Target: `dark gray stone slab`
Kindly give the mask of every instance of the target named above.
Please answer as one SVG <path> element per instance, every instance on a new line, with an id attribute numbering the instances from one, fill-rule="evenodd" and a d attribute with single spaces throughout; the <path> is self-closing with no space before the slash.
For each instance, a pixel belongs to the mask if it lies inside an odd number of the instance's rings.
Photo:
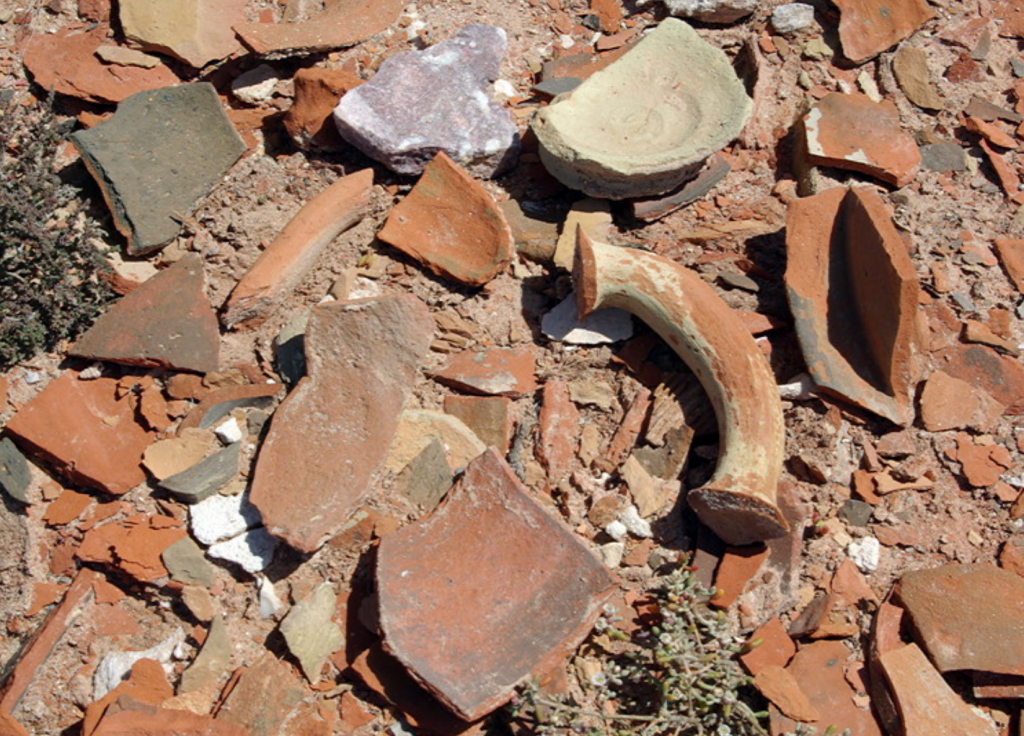
<path id="1" fill-rule="evenodd" d="M 207 498 L 227 484 L 238 473 L 241 442 L 235 442 L 188 469 L 163 480 L 159 485 L 184 500 L 193 504 Z"/>
<path id="2" fill-rule="evenodd" d="M 950 171 L 964 171 L 966 167 L 966 160 L 964 152 L 958 144 L 950 141 L 943 141 L 938 143 L 921 146 L 920 150 L 922 167 L 930 170 L 943 172 Z"/>
<path id="3" fill-rule="evenodd" d="M 471 24 L 449 39 L 425 50 L 399 53 L 386 60 L 372 79 L 344 95 L 334 112 L 334 120 L 342 136 L 365 154 L 401 174 L 417 175 L 442 150 L 476 177 L 487 178 L 497 175 L 514 163 L 520 144 L 516 128 L 507 111 L 490 98 L 490 83 L 498 77 L 500 64 L 506 50 L 507 38 L 504 29 L 481 24 Z"/>
<path id="4" fill-rule="evenodd" d="M 27 460 L 14 443 L 6 437 L 0 440 L 0 489 L 7 495 L 23 504 L 29 504 L 28 491 L 31 481 L 30 471 Z"/>
<path id="5" fill-rule="evenodd" d="M 178 236 L 183 216 L 187 216 L 199 199 L 207 194 L 247 149 L 223 110 L 213 86 L 207 82 L 155 89 L 136 94 L 121 102 L 114 116 L 96 127 L 74 133 L 71 137 L 90 171 L 100 185 L 118 228 L 128 239 L 128 253 L 138 255 L 157 251 Z"/>

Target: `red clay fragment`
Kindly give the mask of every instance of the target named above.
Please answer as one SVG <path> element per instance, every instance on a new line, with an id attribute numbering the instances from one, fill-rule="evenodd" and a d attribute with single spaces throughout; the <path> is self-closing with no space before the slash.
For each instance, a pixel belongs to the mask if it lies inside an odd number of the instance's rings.
<path id="1" fill-rule="evenodd" d="M 480 286 L 491 280 L 508 265 L 515 250 L 514 238 L 501 210 L 484 187 L 441 150 L 425 168 L 419 180 L 406 197 L 392 210 L 378 237 L 419 261 L 433 273 L 473 286 Z"/>
<path id="2" fill-rule="evenodd" d="M 249 736 L 249 729 L 220 720 L 207 715 L 200 715 L 184 710 L 174 710 L 155 707 L 129 698 L 124 698 L 109 708 L 94 732 L 92 736 L 193 736 Z M 115 707 L 120 708 L 127 704 L 128 708 L 112 712 Z"/>
<path id="3" fill-rule="evenodd" d="M 827 95 L 803 118 L 803 133 L 806 137 L 808 156 L 813 163 L 862 172 L 898 187 L 904 186 L 913 180 L 921 161 L 920 153 L 912 136 L 901 128 L 897 109 L 891 101 L 875 102 L 864 94 L 847 94 L 835 92 Z"/>
<path id="4" fill-rule="evenodd" d="M 932 354 L 937 367 L 950 375 L 983 389 L 999 402 L 1006 406 L 1005 415 L 1018 415 L 1024 413 L 1024 367 L 1021 362 L 1007 356 L 1000 355 L 993 349 L 980 345 L 957 345 Z"/>
<path id="5" fill-rule="evenodd" d="M 0 708 L 0 733 L 4 736 L 29 736 L 28 731 L 16 721 L 10 713 L 6 709 Z"/>
<path id="6" fill-rule="evenodd" d="M 542 394 L 539 422 L 539 439 L 538 452 L 548 472 L 548 479 L 555 484 L 568 477 L 577 448 L 577 434 L 580 423 L 580 414 L 570 397 L 568 385 L 565 381 L 552 379 L 545 382 Z"/>
<path id="7" fill-rule="evenodd" d="M 155 660 L 144 658 L 134 664 L 127 679 L 110 691 L 102 698 L 88 705 L 82 723 L 81 736 L 89 736 L 93 733 L 109 707 L 121 697 L 126 696 L 136 701 L 150 705 L 157 706 L 174 696 L 174 690 L 167 682 L 162 666 Z"/>
<path id="8" fill-rule="evenodd" d="M 1013 197 L 1019 193 L 1021 180 L 1016 171 L 998 152 L 994 151 L 985 139 L 980 139 L 978 143 L 985 153 L 1006 196 Z"/>
<path id="9" fill-rule="evenodd" d="M 997 238 L 995 244 L 999 259 L 1010 280 L 1019 292 L 1024 293 L 1024 239 Z"/>
<path id="10" fill-rule="evenodd" d="M 180 523 L 171 517 L 135 515 L 121 521 L 94 528 L 87 533 L 77 553 L 78 558 L 84 561 L 108 564 L 118 567 L 127 574 L 143 582 L 154 581 L 167 576 L 168 572 L 161 559 L 162 552 L 187 535 L 185 529 L 175 528 Z"/>
<path id="11" fill-rule="evenodd" d="M 903 575 L 896 590 L 897 601 L 903 605 L 913 625 L 915 636 L 939 671 L 974 670 L 1003 674 L 1024 675 L 1024 589 L 1024 579 L 1011 572 L 986 564 L 948 565 L 937 568 L 912 571 Z"/>
<path id="12" fill-rule="evenodd" d="M 49 384 L 46 388 L 11 419 L 6 429 L 15 441 L 28 451 L 54 465 L 57 471 L 69 481 L 118 495 L 124 494 L 146 479 L 141 465 L 141 456 L 154 436 L 137 422 L 129 396 L 118 397 L 118 380 L 103 377 L 87 381 L 79 380 L 76 371 L 67 371 Z"/>
<path id="13" fill-rule="evenodd" d="M 980 432 L 987 432 L 1003 413 L 1004 406 L 981 388 L 937 370 L 926 381 L 920 397 L 920 415 L 923 426 L 928 430 L 934 432 L 952 429 L 972 428 Z"/>
<path id="14" fill-rule="evenodd" d="M 308 373 L 277 409 L 258 459 L 249 500 L 258 508 L 268 531 L 302 552 L 313 552 L 339 531 L 367 493 L 386 458 L 405 401 L 432 338 L 434 324 L 425 304 L 412 294 L 321 304 L 311 312 L 305 340 Z"/>
<path id="15" fill-rule="evenodd" d="M 380 621 L 387 647 L 425 687 L 466 720 L 479 719 L 513 697 L 514 687 L 532 674 L 546 673 L 582 640 L 613 591 L 614 577 L 574 535 L 533 500 L 501 457 L 490 448 L 471 463 L 437 512 L 384 538 L 379 548 L 376 574 L 380 601 Z"/>
<path id="16" fill-rule="evenodd" d="M 336 70 L 317 68 L 299 69 L 294 76 L 294 102 L 285 114 L 282 123 L 289 136 L 302 148 L 314 147 L 326 150 L 337 150 L 343 147 L 344 143 L 333 120 L 332 113 L 343 95 L 364 81 L 354 72 L 343 69 Z"/>
<path id="17" fill-rule="evenodd" d="M 988 720 L 976 713 L 954 692 L 914 643 L 882 655 L 880 661 L 897 706 L 902 724 L 902 733 L 906 736 L 933 736 L 937 734 L 956 734 L 960 736 L 997 736 L 997 730 Z"/>
<path id="18" fill-rule="evenodd" d="M 307 22 L 295 23 L 270 23 L 248 22 L 235 25 L 234 30 L 245 45 L 255 53 L 262 56 L 287 56 L 296 53 L 307 54 L 338 49 L 358 43 L 385 30 L 396 21 L 405 4 L 403 0 L 338 0 L 328 4 L 328 9 Z"/>
<path id="19" fill-rule="evenodd" d="M 373 182 L 373 169 L 365 169 L 340 179 L 317 195 L 300 209 L 237 284 L 229 297 L 224 314 L 224 323 L 229 327 L 254 327 L 261 323 L 282 300 L 287 297 L 314 266 L 326 247 L 339 235 L 360 221 L 369 207 Z"/>
<path id="20" fill-rule="evenodd" d="M 778 617 L 773 617 L 750 635 L 751 642 L 760 640 L 760 644 L 747 653 L 740 655 L 740 661 L 751 675 L 755 675 L 764 668 L 770 666 L 776 666 L 785 667 L 796 652 L 796 645 Z"/>
<path id="21" fill-rule="evenodd" d="M 95 103 L 117 103 L 138 92 L 179 84 L 180 80 L 172 71 L 162 64 L 150 69 L 104 64 L 94 53 L 99 46 L 109 44 L 109 26 L 101 25 L 87 31 L 82 27 L 69 27 L 53 33 L 33 33 L 25 48 L 23 61 L 32 78 L 41 88 Z"/>
<path id="22" fill-rule="evenodd" d="M 844 55 L 853 62 L 863 62 L 890 48 L 913 33 L 934 16 L 927 3 L 921 0 L 834 0 L 840 11 L 839 33 Z"/>
<path id="23" fill-rule="evenodd" d="M 916 319 L 919 287 L 916 272 L 906 248 L 893 223 L 890 210 L 872 188 L 833 189 L 814 196 L 791 201 L 787 214 L 787 292 L 803 354 L 813 379 L 824 390 L 903 426 L 914 418 L 910 395 L 916 380 L 916 358 L 919 340 Z"/>
<path id="24" fill-rule="evenodd" d="M 445 366 L 433 374 L 433 378 L 446 385 L 472 394 L 505 396 L 516 398 L 534 392 L 537 387 L 535 376 L 536 357 L 532 350 L 524 349 L 489 348 L 482 351 L 468 350 L 451 356 Z"/>
<path id="25" fill-rule="evenodd" d="M 712 606 L 724 609 L 730 607 L 744 590 L 747 584 L 753 579 L 771 553 L 765 545 L 753 545 L 744 547 L 727 547 L 717 570 L 715 581 L 717 593 L 710 601 Z"/>
<path id="26" fill-rule="evenodd" d="M 205 373 L 218 370 L 219 364 L 219 328 L 216 316 L 204 292 L 203 264 L 198 255 L 189 253 L 169 268 L 155 275 L 112 306 L 79 339 L 69 350 L 69 354 L 93 359 L 144 367 L 167 368 Z"/>

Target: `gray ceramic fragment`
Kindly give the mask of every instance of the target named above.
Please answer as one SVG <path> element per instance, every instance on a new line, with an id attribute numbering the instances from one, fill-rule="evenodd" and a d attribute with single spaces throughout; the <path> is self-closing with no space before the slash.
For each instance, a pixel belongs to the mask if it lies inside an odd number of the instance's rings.
<path id="1" fill-rule="evenodd" d="M 397 490 L 412 503 L 423 507 L 428 511 L 435 508 L 452 485 L 453 475 L 447 461 L 443 445 L 439 439 L 435 438 L 411 461 L 406 466 L 399 475 L 395 483 Z"/>
<path id="2" fill-rule="evenodd" d="M 583 81 L 576 77 L 558 77 L 551 79 L 547 79 L 535 85 L 532 89 L 533 92 L 552 97 L 570 91 L 578 86 Z"/>
<path id="3" fill-rule="evenodd" d="M 520 144 L 516 128 L 508 112 L 490 98 L 490 83 L 498 77 L 500 64 L 506 49 L 507 37 L 503 28 L 471 23 L 450 39 L 424 50 L 399 53 L 385 60 L 374 77 L 344 95 L 334 112 L 334 120 L 343 138 L 367 155 L 401 174 L 417 175 L 442 150 L 476 177 L 487 178 L 497 175 L 514 163 Z"/>
<path id="4" fill-rule="evenodd" d="M 963 171 L 967 168 L 965 153 L 959 145 L 950 141 L 942 141 L 937 143 L 920 146 L 921 162 L 922 167 L 930 170 L 943 172 L 950 171 Z"/>
<path id="5" fill-rule="evenodd" d="M 213 405 L 203 416 L 199 424 L 200 429 L 209 429 L 217 425 L 237 408 L 256 409 L 267 408 L 275 402 L 277 396 L 254 396 L 228 400 Z"/>
<path id="6" fill-rule="evenodd" d="M 172 580 L 187 584 L 195 584 L 209 587 L 213 581 L 213 571 L 212 567 L 197 544 L 190 537 L 186 537 L 166 548 L 161 554 L 161 560 L 168 571 Z"/>
<path id="7" fill-rule="evenodd" d="M 76 132 L 71 137 L 88 168 L 99 184 L 112 211 L 117 228 L 128 238 L 128 253 L 135 255 L 151 253 L 166 245 L 179 235 L 183 217 L 187 216 L 200 198 L 208 194 L 224 174 L 247 149 L 222 108 L 214 87 L 208 83 L 194 83 L 140 92 L 121 102 L 114 117 L 92 128 Z"/>
<path id="8" fill-rule="evenodd" d="M 5 437 L 0 440 L 0 488 L 5 494 L 23 504 L 29 504 L 28 491 L 31 482 L 31 476 L 27 460 L 14 443 L 9 438 Z"/>
<path id="9" fill-rule="evenodd" d="M 195 465 L 160 482 L 161 486 L 186 502 L 195 503 L 204 500 L 226 485 L 238 472 L 241 443 L 234 443 L 201 461 Z"/>

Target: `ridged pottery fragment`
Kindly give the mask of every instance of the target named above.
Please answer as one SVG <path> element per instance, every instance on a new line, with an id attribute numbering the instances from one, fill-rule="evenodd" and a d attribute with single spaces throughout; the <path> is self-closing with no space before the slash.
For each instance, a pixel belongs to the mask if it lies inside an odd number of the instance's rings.
<path id="1" fill-rule="evenodd" d="M 538 113 L 531 126 L 540 141 L 540 157 L 546 168 L 565 185 L 596 197 L 622 199 L 660 194 L 672 190 L 697 173 L 707 158 L 737 137 L 750 115 L 752 103 L 723 51 L 705 42 L 687 23 L 669 17 L 623 57 L 556 100 Z"/>

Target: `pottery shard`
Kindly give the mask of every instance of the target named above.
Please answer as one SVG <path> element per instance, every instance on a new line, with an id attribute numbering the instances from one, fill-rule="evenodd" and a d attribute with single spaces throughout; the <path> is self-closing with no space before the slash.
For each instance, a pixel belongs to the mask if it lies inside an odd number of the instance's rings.
<path id="1" fill-rule="evenodd" d="M 487 191 L 441 150 L 424 170 L 420 179 L 409 193 L 392 211 L 378 237 L 421 262 L 432 272 L 472 286 L 480 286 L 491 280 L 509 264 L 515 249 L 514 238 L 501 210 Z"/>
<path id="2" fill-rule="evenodd" d="M 373 169 L 365 169 L 341 178 L 304 205 L 260 256 L 235 287 L 227 302 L 224 321 L 229 327 L 241 325 L 255 326 L 262 322 L 280 302 L 287 297 L 316 264 L 323 252 L 337 236 L 360 221 L 367 212 L 372 192 Z"/>
<path id="3" fill-rule="evenodd" d="M 246 22 L 235 24 L 234 30 L 245 45 L 258 55 L 273 58 L 298 54 L 308 54 L 351 46 L 384 31 L 396 21 L 405 4 L 405 0 L 336 0 L 327 3 L 328 7 L 324 12 L 306 22 L 292 23 L 275 23 Z"/>
<path id="4" fill-rule="evenodd" d="M 1002 265 L 1011 281 L 1020 293 L 1024 293 L 1024 239 L 1009 239 L 1004 238 L 995 240 L 995 245 Z"/>
<path id="5" fill-rule="evenodd" d="M 706 42 L 685 22 L 669 17 L 612 65 L 598 72 L 539 112 L 531 126 L 540 143 L 539 153 L 544 166 L 562 183 L 595 197 L 619 199 L 660 194 L 675 188 L 698 172 L 707 158 L 738 136 L 751 111 L 752 103 L 724 53 Z M 617 112 L 609 115 L 609 101 L 614 98 Z M 694 68 L 702 69 L 699 75 L 685 73 Z"/>
<path id="6" fill-rule="evenodd" d="M 754 679 L 754 686 L 785 715 L 795 720 L 803 722 L 819 720 L 820 715 L 791 673 L 776 664 L 764 668 L 758 672 Z"/>
<path id="7" fill-rule="evenodd" d="M 930 736 L 941 733 L 962 736 L 996 736 L 997 731 L 990 721 L 974 711 L 945 681 L 933 667 L 918 646 L 911 644 L 881 655 L 880 662 L 898 709 L 903 733 L 907 736 Z"/>
<path id="8" fill-rule="evenodd" d="M 891 101 L 875 102 L 865 95 L 834 92 L 825 96 L 803 119 L 803 126 L 809 158 L 813 163 L 862 172 L 900 188 L 914 179 L 922 158 L 913 137 L 901 128 L 897 109 Z"/>
<path id="9" fill-rule="evenodd" d="M 580 425 L 580 414 L 570 397 L 567 382 L 553 379 L 545 382 L 542 394 L 539 422 L 540 432 L 538 447 L 539 454 L 546 468 L 549 480 L 556 484 L 568 477 L 576 454 L 578 429 Z"/>
<path id="10" fill-rule="evenodd" d="M 506 397 L 482 397 L 446 396 L 444 400 L 444 411 L 461 420 L 488 446 L 496 447 L 503 456 L 508 451 L 515 419 L 512 401 Z"/>
<path id="11" fill-rule="evenodd" d="M 309 372 L 277 409 L 260 453 L 249 499 L 259 510 L 268 530 L 302 552 L 313 552 L 338 531 L 368 491 L 385 458 L 405 400 L 415 380 L 419 363 L 428 350 L 434 325 L 425 305 L 411 295 L 321 304 L 312 311 L 306 333 L 305 349 Z"/>
<path id="12" fill-rule="evenodd" d="M 917 639 L 939 671 L 974 670 L 1002 674 L 1024 675 L 1024 578 L 986 563 L 965 565 L 946 565 L 938 568 L 912 571 L 903 575 L 896 592 L 897 598 L 909 616 Z"/>
<path id="13" fill-rule="evenodd" d="M 236 725 L 251 736 L 274 736 L 284 732 L 282 726 L 307 692 L 290 666 L 268 653 L 255 664 L 243 669 L 234 687 L 228 694 L 217 715 L 217 721 Z"/>
<path id="14" fill-rule="evenodd" d="M 834 0 L 840 11 L 839 35 L 845 57 L 855 62 L 865 61 L 888 49 L 913 33 L 934 15 L 924 0 L 901 0 L 897 2 L 882 0 Z"/>
<path id="15" fill-rule="evenodd" d="M 1019 361 L 999 354 L 990 348 L 979 345 L 956 345 L 933 354 L 937 366 L 950 375 L 982 388 L 1007 407 L 1003 413 L 1010 415 L 1018 415 L 1024 413 L 1024 368 Z"/>
<path id="16" fill-rule="evenodd" d="M 111 706 L 91 736 L 185 736 L 198 733 L 204 736 L 250 736 L 250 731 L 245 727 L 228 723 L 208 715 L 200 715 L 184 710 L 165 709 L 144 704 L 131 699 L 126 699 Z"/>
<path id="17" fill-rule="evenodd" d="M 219 362 L 219 330 L 216 316 L 204 292 L 203 265 L 198 255 L 188 254 L 171 267 L 153 277 L 114 304 L 69 350 L 69 354 L 94 359 L 146 367 L 170 368 L 204 373 L 217 370 Z"/>
<path id="18" fill-rule="evenodd" d="M 129 396 L 119 397 L 118 380 L 103 377 L 86 381 L 79 380 L 76 372 L 68 371 L 57 378 L 11 419 L 6 429 L 18 445 L 54 465 L 59 473 L 69 481 L 119 495 L 127 492 L 146 479 L 141 464 L 142 455 L 154 436 L 138 423 Z"/>
<path id="19" fill-rule="evenodd" d="M 166 66 L 160 65 L 152 69 L 115 67 L 104 64 L 95 54 L 96 49 L 108 42 L 109 27 L 101 25 L 88 32 L 70 27 L 52 34 L 38 33 L 32 35 L 25 47 L 23 59 L 26 68 L 36 83 L 42 88 L 96 103 L 116 103 L 145 90 L 176 84 L 180 81 Z"/>
<path id="20" fill-rule="evenodd" d="M 472 721 L 492 711 L 513 697 L 515 686 L 531 675 L 548 671 L 584 638 L 612 591 L 615 580 L 571 532 L 534 502 L 496 451 L 490 449 L 472 462 L 441 508 L 425 520 L 409 525 L 381 540 L 377 568 L 381 626 L 387 647 L 427 689 L 462 717 Z"/>
<path id="21" fill-rule="evenodd" d="M 372 80 L 346 94 L 335 109 L 334 119 L 342 136 L 362 152 L 401 174 L 420 174 L 438 151 L 443 151 L 478 178 L 494 177 L 513 164 L 519 148 L 519 136 L 507 110 L 489 98 L 490 83 L 497 79 L 507 41 L 504 29 L 473 23 L 451 38 L 425 50 L 399 53 L 385 60 Z"/>
<path id="22" fill-rule="evenodd" d="M 920 414 L 923 426 L 930 431 L 942 431 L 969 427 L 982 432 L 987 432 L 1002 414 L 1004 406 L 981 388 L 951 376 L 941 371 L 937 371 L 930 376 L 924 385 L 920 401 Z"/>
<path id="23" fill-rule="evenodd" d="M 344 69 L 332 70 L 319 68 L 299 69 L 294 76 L 294 102 L 282 119 L 283 126 L 296 145 L 302 148 L 318 148 L 331 151 L 340 149 L 344 145 L 331 114 L 343 95 L 363 82 L 356 73 Z"/>
<path id="24" fill-rule="evenodd" d="M 835 189 L 791 202 L 787 214 L 787 292 L 805 362 L 815 382 L 824 390 L 897 423 L 908 423 L 914 414 L 909 396 L 916 379 L 916 360 L 919 338 L 915 319 L 919 287 L 916 272 L 886 205 L 872 188 Z"/>
<path id="25" fill-rule="evenodd" d="M 240 45 L 231 27 L 245 20 L 246 0 L 176 0 L 172 3 L 155 3 L 150 0 L 119 0 L 118 4 L 121 27 L 128 41 L 145 50 L 166 53 L 199 69 L 211 62 L 225 58 L 240 50 Z"/>
<path id="26" fill-rule="evenodd" d="M 117 229 L 128 238 L 128 252 L 133 255 L 142 255 L 159 249 L 178 236 L 182 219 L 212 188 L 245 151 L 245 146 L 222 109 L 214 87 L 208 83 L 196 83 L 142 92 L 123 101 L 112 118 L 90 129 L 76 132 L 71 137 L 90 172 L 97 181 L 112 212 Z"/>
<path id="27" fill-rule="evenodd" d="M 443 384 L 474 394 L 518 397 L 534 392 L 538 386 L 535 379 L 536 357 L 532 350 L 522 349 L 491 348 L 481 351 L 466 351 L 453 355 L 445 365 L 432 376 Z"/>
<path id="28" fill-rule="evenodd" d="M 893 57 L 893 72 L 897 81 L 904 93 L 911 102 L 919 107 L 930 110 L 942 110 L 943 102 L 936 89 L 930 80 L 926 52 L 922 49 L 910 46 L 902 46 Z"/>

